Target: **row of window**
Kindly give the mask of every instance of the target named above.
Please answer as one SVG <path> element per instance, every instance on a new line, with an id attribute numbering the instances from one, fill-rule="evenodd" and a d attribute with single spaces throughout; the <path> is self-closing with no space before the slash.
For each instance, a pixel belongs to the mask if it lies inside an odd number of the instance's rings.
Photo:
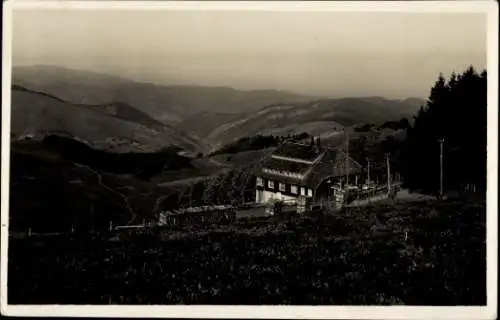
<path id="1" fill-rule="evenodd" d="M 270 169 L 264 168 L 266 169 L 263 169 L 264 172 L 277 175 L 285 176 L 299 179 L 303 179 L 304 177 L 304 175 L 303 174 L 299 174 L 286 171 L 282 171 Z"/>
<path id="2" fill-rule="evenodd" d="M 299 193 L 304 196 L 312 196 L 312 189 L 307 188 L 298 186 L 296 185 L 291 185 L 290 188 L 290 192 L 293 194 L 299 194 Z M 280 182 L 278 185 L 278 190 L 281 192 L 286 192 L 286 187 L 285 183 Z M 270 190 L 275 188 L 275 182 L 272 180 L 268 180 L 267 182 L 267 186 Z M 264 186 L 264 182 L 262 178 L 258 177 L 257 178 L 257 186 Z"/>

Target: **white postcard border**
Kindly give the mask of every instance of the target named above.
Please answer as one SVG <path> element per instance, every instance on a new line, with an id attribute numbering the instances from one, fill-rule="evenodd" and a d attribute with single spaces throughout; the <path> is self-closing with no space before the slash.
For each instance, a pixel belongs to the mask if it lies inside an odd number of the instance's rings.
<path id="1" fill-rule="evenodd" d="M 162 318 L 167 317 L 188 318 L 296 318 L 319 319 L 331 318 L 354 319 L 496 319 L 497 289 L 497 232 L 498 122 L 498 3 L 494 1 L 367 1 L 295 2 L 221 1 L 217 2 L 175 1 L 167 2 L 151 1 L 16 1 L 4 1 L 3 18 L 2 94 L 2 169 L 1 200 L 1 262 L 0 275 L 1 311 L 3 315 L 16 316 L 119 317 L 145 317 Z M 10 145 L 10 108 L 12 21 L 12 9 L 18 10 L 37 9 L 49 10 L 54 9 L 161 10 L 257 10 L 280 11 L 335 11 L 350 12 L 354 11 L 415 12 L 448 12 L 452 13 L 467 12 L 481 12 L 487 14 L 488 49 L 487 54 L 488 88 L 488 100 L 487 218 L 487 307 L 414 307 L 398 306 L 384 307 L 340 306 L 323 306 L 319 307 L 307 306 L 103 306 L 41 305 L 23 306 L 7 305 L 7 270 L 9 175 Z"/>

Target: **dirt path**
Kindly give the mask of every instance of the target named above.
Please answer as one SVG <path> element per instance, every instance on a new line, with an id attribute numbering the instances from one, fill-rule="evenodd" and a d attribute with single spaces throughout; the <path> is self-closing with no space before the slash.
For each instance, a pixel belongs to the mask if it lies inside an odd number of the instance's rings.
<path id="1" fill-rule="evenodd" d="M 231 169 L 226 167 L 210 175 L 200 176 L 193 177 L 189 178 L 174 180 L 161 183 L 158 184 L 159 187 L 175 187 L 184 186 L 190 184 L 192 184 L 213 178 L 230 170 Z"/>
<path id="2" fill-rule="evenodd" d="M 177 180 L 170 181 L 158 184 L 158 186 L 163 187 L 167 187 L 182 186 L 184 185 L 196 183 L 204 180 L 208 180 L 212 176 L 200 176 L 196 177 Z"/>
<path id="3" fill-rule="evenodd" d="M 169 196 L 173 195 L 172 194 L 172 192 L 168 192 L 168 193 L 158 197 L 155 202 L 155 204 L 152 211 L 153 215 L 158 212 L 158 209 L 161 204 L 162 201 Z"/>
<path id="4" fill-rule="evenodd" d="M 129 220 L 127 224 L 129 224 L 138 216 L 132 208 L 130 204 L 127 196 L 120 192 L 110 187 L 103 182 L 102 175 L 98 172 L 91 168 L 85 165 L 75 163 L 76 166 L 83 168 L 93 173 L 97 178 L 98 184 L 116 195 L 122 198 L 124 202 L 127 209 L 131 215 L 131 219 Z"/>
<path id="5" fill-rule="evenodd" d="M 221 162 L 213 158 L 208 158 L 208 162 L 209 162 L 215 166 L 217 166 L 225 168 L 229 167 L 230 165 L 226 163 Z"/>

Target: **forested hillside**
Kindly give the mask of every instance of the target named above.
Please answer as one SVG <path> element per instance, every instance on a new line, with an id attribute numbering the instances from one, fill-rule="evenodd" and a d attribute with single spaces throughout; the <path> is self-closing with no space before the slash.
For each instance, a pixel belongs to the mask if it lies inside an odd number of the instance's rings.
<path id="1" fill-rule="evenodd" d="M 443 179 L 445 189 L 463 190 L 466 184 L 472 184 L 477 191 L 486 191 L 487 123 L 487 74 L 486 69 L 479 74 L 472 66 L 460 74 L 451 74 L 448 80 L 441 74 L 431 90 L 430 95 L 425 106 L 420 109 L 414 119 L 414 123 L 408 128 L 406 137 L 402 145 L 401 156 L 402 168 L 406 186 L 415 189 L 420 189 L 435 193 L 439 188 L 440 174 L 440 139 L 444 139 L 443 148 Z"/>
<path id="2" fill-rule="evenodd" d="M 179 155 L 176 153 L 179 149 L 175 147 L 170 147 L 154 153 L 112 153 L 94 149 L 83 143 L 73 139 L 54 135 L 45 137 L 43 143 L 47 149 L 58 153 L 65 159 L 72 162 L 86 165 L 95 169 L 118 174 L 131 174 L 142 179 L 147 179 L 153 175 L 161 173 L 162 171 L 175 170 L 192 167 L 190 159 Z"/>

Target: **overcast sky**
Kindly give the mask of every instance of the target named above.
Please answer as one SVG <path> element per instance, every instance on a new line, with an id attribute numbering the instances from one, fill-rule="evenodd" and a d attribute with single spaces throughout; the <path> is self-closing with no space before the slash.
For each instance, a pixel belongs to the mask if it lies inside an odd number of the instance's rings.
<path id="1" fill-rule="evenodd" d="M 186 84 L 216 86 L 229 86 L 241 89 L 278 89 L 310 94 L 334 97 L 345 96 L 384 96 L 390 98 L 427 97 L 431 86 L 440 72 L 448 74 L 455 70 L 460 71 L 470 64 L 482 69 L 486 67 L 486 14 L 469 13 L 299 12 L 155 11 L 39 10 L 14 10 L 13 19 L 13 65 L 48 64 L 80 69 L 89 69 L 128 77 L 135 80 L 169 84 Z"/>

